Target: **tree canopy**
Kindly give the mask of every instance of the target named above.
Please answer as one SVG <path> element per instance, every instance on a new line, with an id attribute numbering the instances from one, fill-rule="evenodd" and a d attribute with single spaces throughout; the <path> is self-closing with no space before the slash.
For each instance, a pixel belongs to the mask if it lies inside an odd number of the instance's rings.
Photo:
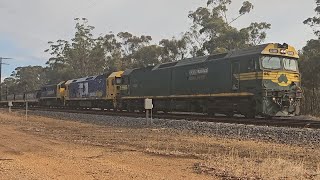
<path id="1" fill-rule="evenodd" d="M 250 46 L 259 44 L 265 40 L 266 36 L 266 30 L 270 29 L 271 25 L 265 22 L 253 22 L 247 27 L 242 28 L 238 29 L 232 26 L 232 23 L 236 21 L 243 16 L 250 13 L 254 8 L 253 4 L 248 1 L 243 2 L 243 5 L 240 7 L 238 16 L 231 18 L 228 17 L 227 14 L 229 6 L 232 2 L 231 0 L 209 0 L 207 3 L 207 7 L 200 7 L 195 11 L 191 11 L 189 14 L 189 18 L 192 20 L 193 24 L 190 31 L 186 33 L 190 40 L 192 45 L 192 55 L 200 55 L 224 52 L 229 50 L 242 48 Z"/>
<path id="2" fill-rule="evenodd" d="M 317 37 L 317 39 L 312 39 L 307 42 L 306 46 L 302 49 L 301 53 L 300 70 L 302 74 L 302 80 L 305 91 L 304 112 L 306 114 L 320 115 L 319 111 L 320 109 L 320 70 L 319 72 L 320 66 L 320 58 L 319 60 L 320 54 L 320 0 L 316 0 L 316 7 L 315 9 L 316 15 L 305 20 L 303 23 L 310 26 L 313 29 L 314 33 Z"/>
<path id="3" fill-rule="evenodd" d="M 2 85 L 2 90 L 6 93 L 14 92 L 19 93 L 21 93 L 36 90 L 38 89 L 46 83 L 46 78 L 45 69 L 41 66 L 27 66 L 25 67 L 20 67 L 16 68 L 14 72 L 12 72 L 11 77 L 5 79 Z"/>

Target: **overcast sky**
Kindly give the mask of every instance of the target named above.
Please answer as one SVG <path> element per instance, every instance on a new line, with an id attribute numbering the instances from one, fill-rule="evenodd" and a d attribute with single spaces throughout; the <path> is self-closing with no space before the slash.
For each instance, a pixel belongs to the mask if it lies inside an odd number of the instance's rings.
<path id="1" fill-rule="evenodd" d="M 3 77 L 7 77 L 17 66 L 36 65 L 44 65 L 49 56 L 42 51 L 48 48 L 47 42 L 50 40 L 54 41 L 58 39 L 70 39 L 74 32 L 74 17 L 85 17 L 89 19 L 89 24 L 96 27 L 94 34 L 104 34 L 110 31 L 116 32 L 127 31 L 139 35 L 144 34 L 151 35 L 156 43 L 163 38 L 169 38 L 173 36 L 178 36 L 183 32 L 187 30 L 191 23 L 187 16 L 189 11 L 194 11 L 198 7 L 206 5 L 207 0 L 50 0 L 0 0 L 0 57 L 11 57 L 15 60 L 5 60 L 11 65 L 3 66 Z M 302 23 L 305 19 L 315 15 L 314 10 L 316 5 L 314 0 L 270 0 L 266 1 L 258 0 L 250 0 L 254 5 L 254 10 L 249 14 L 236 21 L 233 25 L 240 28 L 248 26 L 252 22 L 268 22 L 273 26 L 268 32 L 266 42 L 286 42 L 300 49 L 306 44 L 307 40 L 314 38 L 312 31 L 310 28 Z M 233 0 L 229 15 L 230 18 L 235 17 L 243 1 L 241 0 Z"/>

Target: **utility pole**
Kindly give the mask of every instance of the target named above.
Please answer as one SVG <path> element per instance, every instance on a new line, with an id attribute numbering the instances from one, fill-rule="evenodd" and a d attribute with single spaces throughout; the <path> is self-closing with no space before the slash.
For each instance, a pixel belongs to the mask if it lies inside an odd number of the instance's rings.
<path id="1" fill-rule="evenodd" d="M 0 101 L 2 101 L 2 83 L 1 85 L 2 81 L 2 65 L 10 65 L 2 62 L 4 61 L 2 60 L 7 59 L 13 59 L 11 58 L 6 58 L 0 57 Z"/>

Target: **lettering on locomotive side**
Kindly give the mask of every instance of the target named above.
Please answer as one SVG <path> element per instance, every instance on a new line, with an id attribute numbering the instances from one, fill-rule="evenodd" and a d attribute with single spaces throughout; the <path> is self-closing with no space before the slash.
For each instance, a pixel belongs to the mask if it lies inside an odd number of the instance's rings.
<path id="1" fill-rule="evenodd" d="M 190 76 L 189 75 L 188 80 L 202 80 L 206 79 L 207 76 L 205 75 L 199 75 L 195 76 Z"/>
<path id="2" fill-rule="evenodd" d="M 128 85 L 121 85 L 120 88 L 120 90 L 128 90 Z"/>
<path id="3" fill-rule="evenodd" d="M 53 90 L 48 90 L 47 93 L 47 95 L 54 95 L 55 93 L 55 91 Z"/>
<path id="4" fill-rule="evenodd" d="M 208 68 L 200 68 L 198 69 L 193 69 L 189 70 L 189 76 L 195 76 L 205 74 L 209 73 L 208 72 Z"/>
<path id="5" fill-rule="evenodd" d="M 193 69 L 189 70 L 189 73 L 188 80 L 202 80 L 206 79 L 208 72 L 208 68 L 200 68 L 198 69 Z"/>

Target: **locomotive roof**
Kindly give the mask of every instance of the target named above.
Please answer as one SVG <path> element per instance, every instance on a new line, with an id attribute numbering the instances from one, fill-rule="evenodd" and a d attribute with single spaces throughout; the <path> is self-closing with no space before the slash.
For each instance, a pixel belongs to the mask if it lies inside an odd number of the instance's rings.
<path id="1" fill-rule="evenodd" d="M 123 71 L 116 71 L 118 72 L 114 72 L 109 75 L 108 78 L 117 77 L 121 77 L 121 76 L 123 73 Z"/>
<path id="2" fill-rule="evenodd" d="M 195 64 L 207 61 L 210 61 L 223 60 L 223 59 L 239 57 L 253 55 L 265 54 L 270 55 L 279 55 L 291 57 L 295 58 L 299 58 L 298 54 L 294 48 L 293 47 L 286 44 L 280 45 L 282 44 L 274 43 L 267 43 L 269 44 L 265 44 L 244 48 L 245 49 L 240 49 L 232 50 L 226 53 L 215 54 L 206 56 L 198 57 L 183 59 L 178 61 L 166 63 L 159 64 L 155 66 L 150 66 L 142 68 L 133 69 L 129 69 L 124 72 L 123 75 L 128 75 L 132 73 L 134 71 L 148 71 L 166 68 L 189 65 L 191 64 Z M 293 52 L 293 55 L 284 54 L 280 54 L 280 51 L 277 51 L 277 53 L 271 53 L 270 50 L 279 50 L 282 48 L 289 50 L 287 51 Z"/>
<path id="3" fill-rule="evenodd" d="M 48 84 L 41 87 L 52 87 L 64 84 L 66 81 L 61 81 L 60 83 L 56 84 Z"/>
<path id="4" fill-rule="evenodd" d="M 101 76 L 99 75 L 97 76 L 91 76 L 75 79 L 69 80 L 65 83 L 66 85 L 74 83 L 84 82 L 89 80 L 93 80 L 99 76 Z"/>
<path id="5" fill-rule="evenodd" d="M 189 58 L 178 61 L 177 62 L 175 66 L 181 66 L 185 65 L 198 63 L 206 61 L 211 61 L 237 57 L 251 55 L 257 54 L 261 54 L 261 52 L 270 44 L 264 44 L 260 45 L 246 48 L 244 49 L 236 50 L 232 50 L 226 53 L 214 54 L 206 56 L 199 57 L 193 58 Z M 160 69 L 162 64 L 158 66 Z"/>

